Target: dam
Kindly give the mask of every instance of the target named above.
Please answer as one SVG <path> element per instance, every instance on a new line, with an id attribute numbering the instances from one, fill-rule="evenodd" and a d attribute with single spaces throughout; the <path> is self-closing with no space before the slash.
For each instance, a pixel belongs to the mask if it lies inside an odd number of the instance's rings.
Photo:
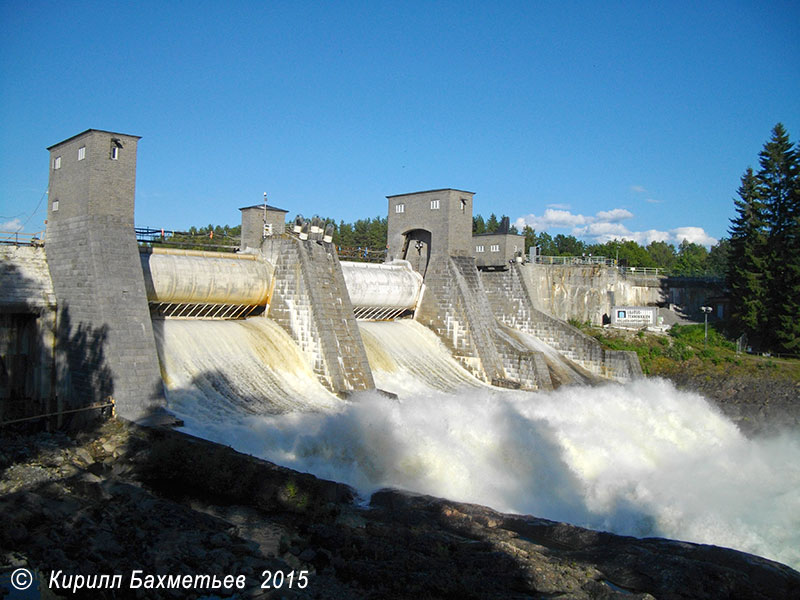
<path id="1" fill-rule="evenodd" d="M 137 136 L 89 129 L 50 148 L 47 231 L 43 244 L 1 246 L 0 351 L 3 361 L 2 422 L 47 414 L 54 425 L 113 408 L 120 417 L 145 424 L 182 426 L 184 431 L 293 468 L 352 485 L 363 497 L 388 485 L 638 536 L 659 535 L 727 545 L 799 565 L 798 503 L 800 444 L 790 438 L 761 443 L 748 440 L 697 395 L 678 392 L 665 382 L 644 380 L 635 354 L 608 350 L 566 322 L 562 308 L 571 286 L 538 265 L 516 261 L 512 250 L 498 262 L 476 260 L 471 232 L 473 193 L 450 188 L 387 196 L 389 231 L 385 264 L 345 262 L 320 224 L 302 219 L 287 227 L 285 210 L 265 204 L 241 208 L 242 238 L 237 252 L 213 252 L 137 243 L 134 220 Z M 648 286 L 615 280 L 612 289 L 589 293 L 577 310 L 593 315 L 603 310 L 612 291 L 620 302 L 642 302 Z"/>
<path id="2" fill-rule="evenodd" d="M 50 414 L 113 402 L 118 415 L 133 420 L 165 417 L 170 387 L 185 379 L 188 365 L 204 364 L 219 377 L 212 387 L 251 399 L 246 410 L 265 412 L 291 411 L 296 393 L 290 374 L 301 368 L 313 374 L 316 398 L 345 397 L 375 388 L 375 365 L 401 364 L 410 369 L 411 340 L 436 347 L 448 361 L 429 360 L 444 375 L 433 387 L 450 385 L 451 381 L 527 390 L 549 390 L 567 381 L 632 380 L 642 375 L 635 354 L 605 350 L 593 339 L 533 306 L 530 266 L 513 260 L 502 270 L 479 269 L 471 252 L 472 192 L 444 189 L 388 197 L 389 232 L 385 264 L 340 261 L 331 239 L 317 222 L 299 219 L 287 230 L 284 210 L 263 204 L 241 208 L 242 238 L 237 252 L 186 250 L 153 243 L 138 244 L 133 225 L 138 136 L 91 129 L 50 147 L 47 229 L 43 245 L 4 247 L 4 291 L 0 300 L 4 321 L 3 420 L 34 414 Z M 273 365 L 272 353 L 293 364 Z M 260 376 L 244 376 L 258 365 L 262 364 Z M 235 347 L 240 343 L 257 351 L 251 354 Z M 181 356 L 185 369 L 174 366 Z"/>

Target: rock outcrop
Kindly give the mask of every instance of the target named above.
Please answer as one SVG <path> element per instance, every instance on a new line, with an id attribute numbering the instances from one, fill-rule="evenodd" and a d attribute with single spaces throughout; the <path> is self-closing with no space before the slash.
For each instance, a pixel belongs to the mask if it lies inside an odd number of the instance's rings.
<path id="1" fill-rule="evenodd" d="M 64 575 L 123 574 L 125 587 L 111 591 L 94 590 L 60 593 L 72 598 L 197 598 L 212 593 L 221 598 L 462 598 L 761 598 L 765 599 L 795 598 L 800 585 L 800 574 L 780 563 L 728 549 L 654 538 L 642 539 L 618 536 L 527 516 L 504 514 L 479 506 L 390 490 L 374 493 L 368 508 L 354 503 L 354 493 L 346 486 L 298 473 L 174 431 L 142 429 L 111 420 L 91 433 L 5 436 L 0 444 L 0 563 L 0 598 L 10 571 L 23 566 L 39 574 L 45 587 L 51 572 L 60 570 Z M 203 589 L 129 589 L 127 575 L 136 568 L 148 574 L 244 576 L 245 588 Z M 262 590 L 264 571 L 295 573 L 294 585 Z M 307 585 L 301 588 L 297 577 L 304 571 Z"/>

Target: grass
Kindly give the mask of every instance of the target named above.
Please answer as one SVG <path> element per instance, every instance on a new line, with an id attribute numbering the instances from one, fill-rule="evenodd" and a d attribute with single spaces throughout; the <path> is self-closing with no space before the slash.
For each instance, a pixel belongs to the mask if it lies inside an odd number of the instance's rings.
<path id="1" fill-rule="evenodd" d="M 690 369 L 694 372 L 711 376 L 729 376 L 736 375 L 787 379 L 800 383 L 800 359 L 781 359 L 736 352 L 735 342 L 725 337 L 720 324 L 709 324 L 707 342 L 703 324 L 689 325 L 674 325 L 667 335 L 639 331 L 634 333 L 625 330 L 605 329 L 581 325 L 582 329 L 609 349 L 635 351 L 639 357 L 643 372 L 650 375 L 669 375 L 681 369 Z"/>

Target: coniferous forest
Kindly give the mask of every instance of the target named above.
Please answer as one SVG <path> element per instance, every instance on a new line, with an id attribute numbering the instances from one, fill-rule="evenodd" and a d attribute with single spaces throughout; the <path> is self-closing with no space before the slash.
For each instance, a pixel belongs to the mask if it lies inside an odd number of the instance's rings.
<path id="1" fill-rule="evenodd" d="M 773 128 L 771 137 L 759 154 L 759 171 L 747 168 L 742 177 L 735 205 L 737 211 L 730 228 L 730 248 L 727 271 L 727 279 L 731 292 L 731 328 L 734 333 L 747 335 L 750 344 L 755 348 L 795 354 L 800 353 L 800 147 L 792 144 L 783 126 L 780 122 Z"/>

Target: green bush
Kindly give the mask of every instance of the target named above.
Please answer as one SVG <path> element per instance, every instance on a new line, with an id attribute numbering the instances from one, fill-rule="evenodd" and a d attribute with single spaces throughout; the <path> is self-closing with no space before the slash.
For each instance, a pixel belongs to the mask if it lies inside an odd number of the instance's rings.
<path id="1" fill-rule="evenodd" d="M 679 361 L 684 361 L 688 360 L 694 356 L 694 352 L 687 344 L 680 340 L 676 340 L 665 350 L 664 355 L 668 358 Z"/>

